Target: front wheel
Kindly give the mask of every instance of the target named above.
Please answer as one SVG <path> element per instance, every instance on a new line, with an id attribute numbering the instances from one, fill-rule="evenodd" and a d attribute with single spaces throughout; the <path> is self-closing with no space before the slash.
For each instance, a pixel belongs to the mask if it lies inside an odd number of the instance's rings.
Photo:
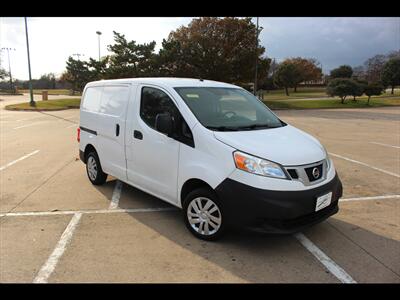
<path id="1" fill-rule="evenodd" d="M 215 240 L 221 237 L 225 231 L 225 218 L 223 214 L 223 208 L 219 200 L 213 191 L 205 188 L 201 188 L 193 191 L 187 195 L 183 203 L 183 212 L 185 224 L 191 233 L 198 238 L 205 240 Z"/>
<path id="2" fill-rule="evenodd" d="M 102 170 L 99 159 L 97 153 L 93 151 L 88 154 L 86 162 L 86 168 L 88 177 L 92 184 L 96 185 L 100 185 L 106 182 L 107 176 Z"/>

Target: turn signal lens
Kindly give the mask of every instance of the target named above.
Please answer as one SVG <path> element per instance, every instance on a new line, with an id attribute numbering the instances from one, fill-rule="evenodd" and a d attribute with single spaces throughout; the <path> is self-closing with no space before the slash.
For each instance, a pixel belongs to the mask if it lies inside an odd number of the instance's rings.
<path id="1" fill-rule="evenodd" d="M 77 141 L 80 142 L 80 129 L 78 126 L 77 131 Z"/>
<path id="2" fill-rule="evenodd" d="M 279 165 L 270 161 L 266 160 L 237 151 L 234 151 L 234 159 L 236 167 L 239 169 L 247 172 L 264 176 L 279 178 L 287 178 L 286 174 Z"/>
<path id="3" fill-rule="evenodd" d="M 235 152 L 234 155 L 234 156 L 236 167 L 240 169 L 251 173 L 255 173 L 257 169 L 257 165 L 255 161 L 249 156 L 245 154 L 239 152 Z"/>

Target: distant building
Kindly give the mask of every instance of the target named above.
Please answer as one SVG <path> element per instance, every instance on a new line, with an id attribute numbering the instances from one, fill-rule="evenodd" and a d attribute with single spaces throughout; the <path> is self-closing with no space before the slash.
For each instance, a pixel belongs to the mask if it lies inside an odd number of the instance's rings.
<path id="1" fill-rule="evenodd" d="M 326 85 L 327 81 L 327 76 L 323 76 L 323 78 L 319 80 L 314 80 L 301 82 L 299 85 L 308 86 L 317 86 Z"/>

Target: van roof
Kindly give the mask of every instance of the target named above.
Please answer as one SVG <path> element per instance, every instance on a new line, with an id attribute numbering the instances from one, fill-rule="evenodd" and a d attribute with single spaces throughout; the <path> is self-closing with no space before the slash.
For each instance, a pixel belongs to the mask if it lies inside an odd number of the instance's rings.
<path id="1" fill-rule="evenodd" d="M 120 79 L 104 80 L 89 82 L 86 86 L 91 86 L 102 85 L 105 83 L 126 83 L 131 84 L 129 83 L 148 84 L 156 84 L 165 86 L 173 88 L 176 87 L 230 87 L 232 88 L 237 86 L 230 84 L 216 81 L 199 79 L 189 78 L 160 77 L 145 77 L 143 78 L 128 78 Z"/>

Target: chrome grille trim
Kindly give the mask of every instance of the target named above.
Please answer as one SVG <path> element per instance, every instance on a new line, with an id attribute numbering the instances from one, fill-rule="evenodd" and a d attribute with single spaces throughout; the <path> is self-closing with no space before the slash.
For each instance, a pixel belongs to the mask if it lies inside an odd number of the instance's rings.
<path id="1" fill-rule="evenodd" d="M 293 180 L 302 182 L 305 186 L 309 186 L 317 184 L 325 180 L 327 176 L 328 166 L 327 160 L 326 159 L 313 163 L 304 165 L 290 166 L 284 166 L 286 172 L 289 174 L 288 169 L 293 169 L 297 171 L 298 177 L 299 178 L 295 179 L 290 176 L 290 179 Z M 308 168 L 316 166 L 321 164 L 322 162 L 322 175 L 320 179 L 310 182 L 306 173 L 305 169 Z"/>

